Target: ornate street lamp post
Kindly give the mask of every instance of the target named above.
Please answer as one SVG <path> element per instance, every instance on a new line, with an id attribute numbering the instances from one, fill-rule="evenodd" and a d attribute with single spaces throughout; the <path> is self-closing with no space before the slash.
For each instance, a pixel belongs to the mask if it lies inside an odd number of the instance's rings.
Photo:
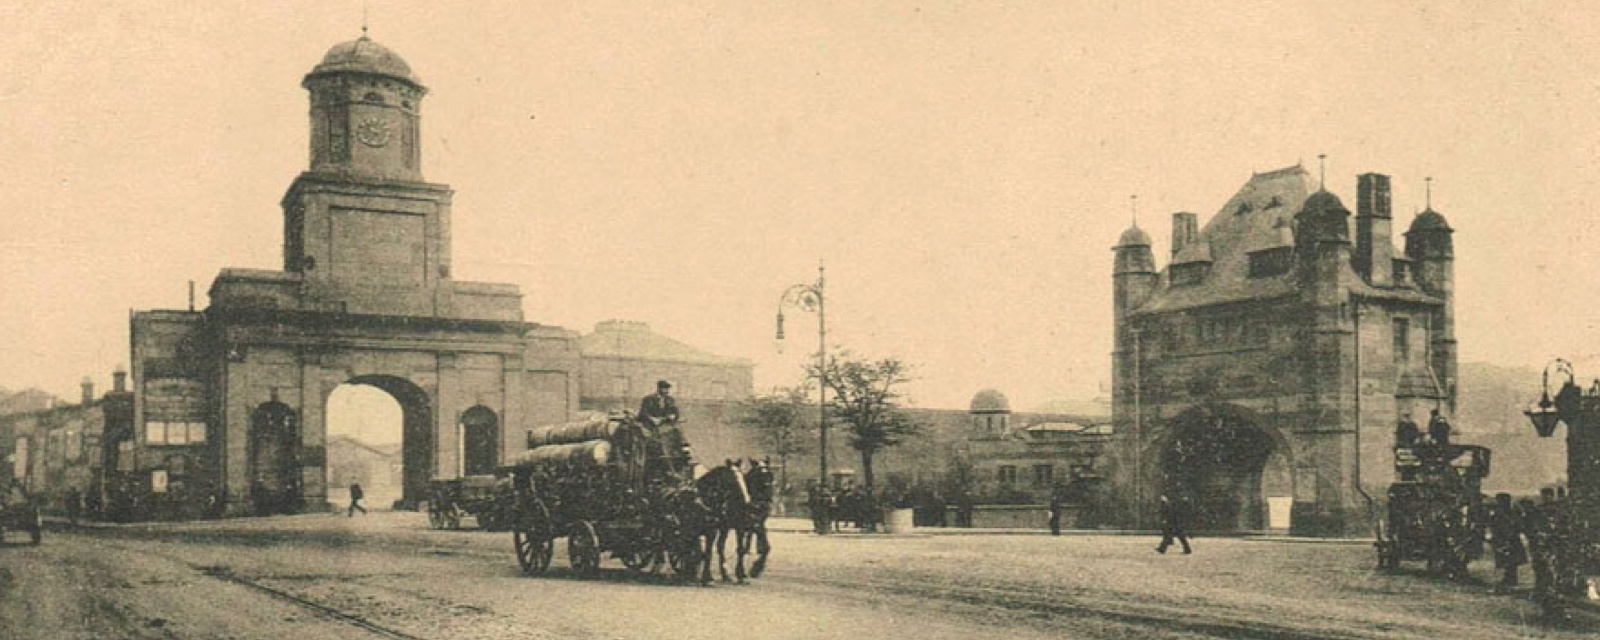
<path id="1" fill-rule="evenodd" d="M 1570 362 L 1558 358 L 1544 368 L 1541 398 L 1524 412 L 1540 437 L 1551 437 L 1559 423 L 1567 425 L 1567 459 L 1568 497 L 1564 508 L 1570 517 L 1573 556 L 1559 560 L 1564 564 L 1570 563 L 1585 576 L 1594 576 L 1600 572 L 1600 553 L 1596 550 L 1600 542 L 1600 504 L 1600 382 L 1587 393 L 1575 384 L 1575 373 Z M 1550 393 L 1549 378 L 1552 369 L 1567 377 L 1553 398 Z"/>
<path id="2" fill-rule="evenodd" d="M 813 311 L 817 314 L 819 342 L 818 352 L 819 402 L 819 484 L 825 487 L 828 481 L 828 429 L 826 405 L 827 380 L 826 359 L 825 289 L 824 267 L 819 263 L 818 276 L 816 283 L 791 285 L 780 297 L 776 320 L 776 339 L 779 343 L 780 348 L 785 337 L 783 307 L 788 306 L 796 307 L 806 311 Z"/>

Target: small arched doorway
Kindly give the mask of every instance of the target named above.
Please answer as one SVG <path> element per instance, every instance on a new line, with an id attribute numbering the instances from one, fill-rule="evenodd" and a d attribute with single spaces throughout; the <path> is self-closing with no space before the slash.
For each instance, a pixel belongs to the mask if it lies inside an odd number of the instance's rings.
<path id="1" fill-rule="evenodd" d="M 302 501 L 300 475 L 298 414 L 286 404 L 273 400 L 260 405 L 252 412 L 250 438 L 250 487 L 251 501 L 258 516 L 299 512 Z"/>
<path id="2" fill-rule="evenodd" d="M 428 484 L 434 474 L 434 419 L 431 399 L 418 385 L 404 378 L 385 375 L 367 375 L 355 377 L 333 389 L 326 398 L 325 411 L 328 464 L 325 469 L 330 500 L 346 497 L 349 483 L 361 483 L 370 507 L 411 509 L 426 498 Z"/>
<path id="3" fill-rule="evenodd" d="M 1260 530 L 1268 527 L 1268 506 L 1264 490 L 1279 492 L 1287 453 L 1259 424 L 1253 412 L 1231 404 L 1208 404 L 1189 408 L 1174 418 L 1159 447 L 1161 477 L 1157 490 L 1186 492 L 1194 500 L 1195 510 L 1192 528 L 1216 531 Z M 1274 460 L 1273 473 L 1267 474 L 1269 460 Z"/>
<path id="4" fill-rule="evenodd" d="M 476 405 L 463 413 L 460 420 L 463 445 L 463 475 L 492 475 L 499 464 L 499 448 L 500 432 L 498 418 L 494 411 L 483 405 Z"/>

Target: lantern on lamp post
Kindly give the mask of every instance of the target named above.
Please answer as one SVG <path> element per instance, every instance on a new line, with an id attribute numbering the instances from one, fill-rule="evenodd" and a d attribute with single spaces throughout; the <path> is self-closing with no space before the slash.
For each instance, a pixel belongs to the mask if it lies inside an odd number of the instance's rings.
<path id="1" fill-rule="evenodd" d="M 780 297 L 776 319 L 776 338 L 780 352 L 785 338 L 783 307 L 788 306 L 817 313 L 819 344 L 818 350 L 819 400 L 819 485 L 826 486 L 828 479 L 827 419 L 826 402 L 827 383 L 826 360 L 825 289 L 824 267 L 819 263 L 817 280 L 813 283 L 791 285 Z"/>
<path id="2" fill-rule="evenodd" d="M 1567 430 L 1567 497 L 1563 504 L 1553 506 L 1565 513 L 1565 524 L 1570 529 L 1557 536 L 1566 540 L 1555 549 L 1558 574 L 1569 576 L 1586 576 L 1589 582 L 1588 593 L 1595 598 L 1593 583 L 1595 576 L 1600 575 L 1600 510 L 1600 432 L 1600 381 L 1587 393 L 1575 384 L 1575 372 L 1570 362 L 1558 358 L 1545 367 L 1540 399 L 1524 411 L 1540 438 L 1553 437 L 1557 425 L 1565 423 Z M 1567 376 L 1553 398 L 1548 387 L 1551 370 Z M 1585 584 L 1566 584 L 1563 589 L 1582 590 Z"/>

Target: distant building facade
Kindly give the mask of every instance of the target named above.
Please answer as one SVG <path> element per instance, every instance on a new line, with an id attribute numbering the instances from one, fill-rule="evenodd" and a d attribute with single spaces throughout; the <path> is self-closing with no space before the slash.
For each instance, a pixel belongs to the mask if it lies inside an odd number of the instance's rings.
<path id="1" fill-rule="evenodd" d="M 1194 213 L 1174 213 L 1168 266 L 1158 270 L 1149 235 L 1136 225 L 1125 232 L 1114 249 L 1113 421 L 1117 435 L 1113 480 L 1129 522 L 1153 522 L 1155 498 L 1164 490 L 1192 491 L 1200 501 L 1200 527 L 1227 530 L 1287 529 L 1304 534 L 1367 534 L 1375 506 L 1392 477 L 1391 445 L 1396 421 L 1407 414 L 1423 425 L 1436 407 L 1448 419 L 1456 404 L 1457 348 L 1454 330 L 1453 229 L 1431 207 L 1411 220 L 1402 250 L 1395 249 L 1389 176 L 1371 173 L 1358 176 L 1354 233 L 1344 204 L 1298 166 L 1254 175 L 1201 229 Z"/>
<path id="2" fill-rule="evenodd" d="M 85 509 L 98 512 L 116 513 L 129 507 L 131 496 L 123 487 L 133 479 L 123 472 L 132 460 L 124 455 L 132 429 L 133 398 L 126 388 L 126 373 L 119 371 L 113 375 L 113 389 L 100 397 L 95 397 L 93 383 L 86 379 L 82 386 L 82 398 L 78 404 L 49 402 L 47 407 L 0 415 L 0 478 L 19 480 L 52 511 L 64 511 L 68 495 L 78 495 Z M 140 485 L 140 498 L 149 499 L 148 487 Z"/>

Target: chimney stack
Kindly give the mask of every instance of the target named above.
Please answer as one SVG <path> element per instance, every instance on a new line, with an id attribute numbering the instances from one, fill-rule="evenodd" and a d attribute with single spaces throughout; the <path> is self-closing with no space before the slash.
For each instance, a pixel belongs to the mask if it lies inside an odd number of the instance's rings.
<path id="1" fill-rule="evenodd" d="M 1184 248 L 1194 243 L 1198 237 L 1198 217 L 1196 213 L 1179 212 L 1172 215 L 1172 234 L 1171 253 L 1174 257 Z"/>
<path id="2" fill-rule="evenodd" d="M 113 373 L 113 392 L 122 393 L 126 392 L 126 386 L 127 372 L 123 367 L 119 366 Z"/>
<path id="3" fill-rule="evenodd" d="M 1392 238 L 1392 227 L 1390 177 L 1381 174 L 1368 173 L 1358 176 L 1357 219 L 1356 251 L 1352 261 L 1355 269 L 1373 286 L 1391 286 L 1393 282 L 1393 270 L 1394 248 Z"/>
<path id="4" fill-rule="evenodd" d="M 86 405 L 94 402 L 94 382 L 88 377 L 84 377 L 80 384 L 81 390 L 81 403 Z"/>

